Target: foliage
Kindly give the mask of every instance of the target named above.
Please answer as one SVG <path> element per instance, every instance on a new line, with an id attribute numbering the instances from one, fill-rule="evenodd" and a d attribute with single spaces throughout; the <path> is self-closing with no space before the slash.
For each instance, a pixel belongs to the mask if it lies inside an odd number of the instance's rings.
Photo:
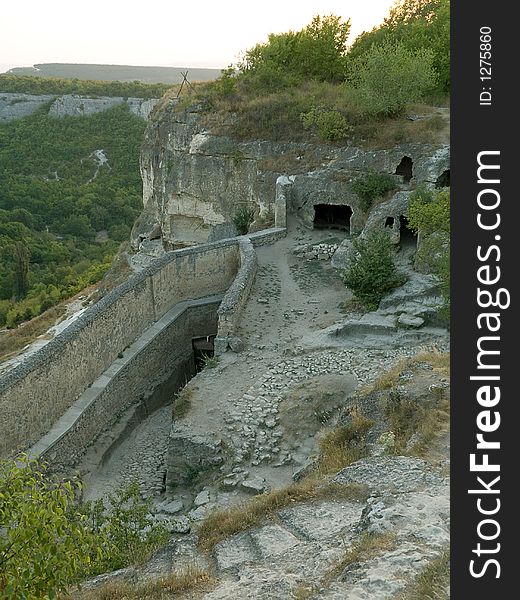
<path id="1" fill-rule="evenodd" d="M 93 534 L 99 535 L 102 542 L 102 553 L 96 553 L 96 548 L 91 548 L 88 566 L 81 575 L 85 577 L 119 569 L 129 565 L 143 562 L 148 559 L 155 550 L 166 542 L 169 536 L 165 526 L 155 523 L 151 515 L 152 503 L 150 499 L 142 501 L 138 482 L 134 482 L 126 488 L 119 488 L 113 493 L 108 495 L 107 501 L 101 499 L 94 502 L 89 502 L 76 508 L 76 514 L 78 519 L 85 522 Z"/>
<path id="2" fill-rule="evenodd" d="M 435 232 L 441 232 L 450 233 L 450 193 L 449 188 L 445 188 L 435 191 L 424 187 L 420 187 L 411 194 L 408 218 L 410 227 L 422 235 L 427 236 Z"/>
<path id="3" fill-rule="evenodd" d="M 382 297 L 389 291 L 398 285 L 400 281 L 396 273 L 394 258 L 394 248 L 387 233 L 383 231 L 370 233 L 364 238 L 356 238 L 353 243 L 355 254 L 350 264 L 343 273 L 343 281 L 354 293 L 357 298 L 368 308 L 373 309 L 377 308 Z"/>
<path id="4" fill-rule="evenodd" d="M 243 78 L 255 89 L 265 91 L 279 90 L 309 79 L 321 81 L 341 81 L 344 77 L 344 63 L 347 50 L 346 43 L 350 30 L 350 21 L 342 21 L 340 17 L 333 15 L 327 16 L 315 16 L 310 24 L 298 32 L 291 31 L 280 34 L 270 34 L 267 43 L 257 45 L 246 52 L 243 60 L 239 67 Z"/>
<path id="5" fill-rule="evenodd" d="M 422 99 L 426 92 L 430 91 L 435 85 L 436 75 L 433 65 L 433 54 L 428 48 L 422 48 L 415 50 L 410 50 L 401 44 L 393 43 L 385 43 L 379 46 L 374 46 L 370 49 L 359 63 L 356 87 L 359 102 L 363 111 L 368 115 L 380 115 L 389 116 L 401 113 L 408 103 Z"/>
<path id="6" fill-rule="evenodd" d="M 335 141 L 347 137 L 352 128 L 343 114 L 333 109 L 318 109 L 314 107 L 310 111 L 301 114 L 301 119 L 305 129 L 309 129 L 316 128 L 319 136 L 324 140 L 329 141 Z"/>
<path id="7" fill-rule="evenodd" d="M 139 147 L 145 124 L 143 120 L 131 113 L 124 104 L 95 115 L 55 119 L 48 116 L 44 108 L 25 118 L 0 125 L 0 323 L 13 327 L 99 280 L 108 268 L 121 240 L 126 239 L 141 206 L 141 182 L 138 163 Z M 102 148 L 108 160 L 108 166 L 100 166 L 93 153 Z M 109 240 L 103 243 L 95 243 L 96 231 L 108 231 Z"/>
<path id="8" fill-rule="evenodd" d="M 18 460 L 5 460 L 0 463 L 0 594 L 2 598 L 15 600 L 45 598 L 56 598 L 59 592 L 64 592 L 81 570 L 87 568 L 91 557 L 99 557 L 100 547 L 83 519 L 74 518 L 69 511 L 78 487 L 77 482 L 55 483 L 47 478 L 44 466 L 22 455 Z"/>
<path id="9" fill-rule="evenodd" d="M 148 84 L 137 81 L 107 81 L 85 80 L 74 78 L 63 78 L 2 74 L 0 78 L 0 92 L 23 93 L 38 95 L 56 95 L 73 94 L 85 96 L 135 97 L 140 98 L 161 98 L 172 86 L 168 84 L 159 83 L 153 84 Z"/>
<path id="10" fill-rule="evenodd" d="M 356 64 L 359 59 L 363 59 L 374 46 L 380 47 L 386 44 L 399 44 L 413 52 L 427 48 L 432 52 L 432 63 L 437 75 L 437 92 L 445 94 L 450 90 L 450 11 L 449 0 L 399 0 L 396 4 L 382 25 L 360 35 L 355 41 L 350 49 L 348 69 L 350 79 L 356 79 Z"/>
<path id="11" fill-rule="evenodd" d="M 395 179 L 389 175 L 384 173 L 371 172 L 357 178 L 352 185 L 352 189 L 359 197 L 362 210 L 366 212 L 370 209 L 375 199 L 384 196 L 387 192 L 395 190 L 397 186 Z"/>
<path id="12" fill-rule="evenodd" d="M 441 289 L 445 302 L 444 312 L 448 314 L 450 305 L 450 188 L 445 188 L 435 191 L 424 188 L 420 188 L 411 195 L 409 210 L 409 224 L 411 228 L 421 234 L 421 242 L 417 252 L 416 261 L 437 275 L 441 283 Z"/>
<path id="13" fill-rule="evenodd" d="M 238 234 L 243 235 L 247 234 L 250 226 L 254 219 L 255 214 L 254 209 L 246 205 L 243 205 L 237 208 L 232 218 L 234 224 Z"/>

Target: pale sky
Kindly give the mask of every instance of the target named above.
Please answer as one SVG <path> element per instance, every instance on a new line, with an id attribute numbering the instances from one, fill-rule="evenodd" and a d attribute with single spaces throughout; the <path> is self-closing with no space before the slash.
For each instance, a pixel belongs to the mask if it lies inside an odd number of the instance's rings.
<path id="1" fill-rule="evenodd" d="M 352 20 L 351 41 L 358 34 L 382 22 L 394 0 L 217 0 L 84 0 L 80 2 L 73 0 L 2 0 L 0 8 L 0 72 L 14 66 L 30 66 L 36 63 L 57 62 L 223 68 L 236 61 L 240 53 L 259 42 L 266 41 L 268 34 L 300 29 L 310 22 L 314 15 L 335 14 Z"/>

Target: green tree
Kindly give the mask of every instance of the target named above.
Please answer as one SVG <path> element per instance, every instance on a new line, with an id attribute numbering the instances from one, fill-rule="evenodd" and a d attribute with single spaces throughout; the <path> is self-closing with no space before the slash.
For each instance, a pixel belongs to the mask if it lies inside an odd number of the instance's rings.
<path id="1" fill-rule="evenodd" d="M 310 24 L 298 32 L 291 31 L 280 34 L 270 34 L 267 43 L 257 45 L 245 53 L 244 60 L 238 65 L 243 78 L 258 89 L 264 91 L 274 91 L 310 79 L 319 81 L 340 82 L 345 78 L 345 59 L 347 52 L 346 42 L 350 31 L 350 20 L 342 21 L 340 17 L 333 15 L 327 16 L 315 16 Z"/>
<path id="2" fill-rule="evenodd" d="M 29 266 L 29 254 L 26 246 L 22 241 L 17 241 L 13 247 L 14 269 L 14 296 L 15 300 L 21 300 L 26 294 L 29 288 L 28 274 Z"/>
<path id="3" fill-rule="evenodd" d="M 433 67 L 433 54 L 429 49 L 423 48 L 416 51 L 409 50 L 401 44 L 387 43 L 380 46 L 373 46 L 367 53 L 359 67 L 357 89 L 363 111 L 369 115 L 384 115 L 389 116 L 398 114 L 403 111 L 407 104 L 421 99 L 435 85 L 436 73 Z"/>
<path id="4" fill-rule="evenodd" d="M 376 231 L 363 238 L 358 238 L 353 241 L 354 252 L 350 263 L 343 273 L 343 280 L 346 286 L 351 289 L 356 297 L 369 309 L 376 309 L 385 293 L 389 291 L 401 283 L 401 279 L 397 275 L 394 258 L 395 252 L 393 245 L 387 233 L 383 231 Z"/>
<path id="5" fill-rule="evenodd" d="M 416 257 L 417 264 L 437 275 L 441 284 L 441 292 L 445 301 L 445 313 L 449 313 L 450 303 L 450 191 L 448 187 L 436 191 L 425 188 L 420 188 L 411 195 L 409 210 L 409 224 L 420 236 L 420 242 Z"/>
<path id="6" fill-rule="evenodd" d="M 415 52 L 426 48 L 432 52 L 433 66 L 437 74 L 437 89 L 443 93 L 449 92 L 450 86 L 450 9 L 449 0 L 398 0 L 392 9 L 382 25 L 360 35 L 354 42 L 349 53 L 349 65 L 350 77 L 356 79 L 356 61 L 363 58 L 374 46 L 379 46 L 390 43 L 398 43 L 410 50 Z"/>
<path id="7" fill-rule="evenodd" d="M 12 600 L 56 599 L 59 592 L 65 592 L 77 575 L 89 563 L 93 548 L 96 552 L 95 539 L 83 521 L 71 516 L 69 509 L 79 485 L 73 482 L 55 483 L 47 477 L 45 466 L 23 455 L 16 460 L 5 460 L 0 463 L 0 597 Z"/>

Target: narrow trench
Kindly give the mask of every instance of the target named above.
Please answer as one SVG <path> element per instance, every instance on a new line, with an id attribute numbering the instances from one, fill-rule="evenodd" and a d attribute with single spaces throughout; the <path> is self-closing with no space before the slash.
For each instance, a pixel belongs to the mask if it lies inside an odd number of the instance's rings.
<path id="1" fill-rule="evenodd" d="M 207 361 L 214 355 L 214 334 L 192 339 L 192 352 L 175 370 L 166 381 L 156 387 L 147 398 L 142 398 L 139 404 L 128 411 L 108 433 L 107 440 L 95 444 L 102 447 L 93 449 L 93 456 L 86 460 L 88 474 L 85 478 L 84 500 L 94 500 L 103 496 L 119 486 L 126 486 L 135 481 L 139 483 L 143 497 L 159 495 L 166 490 L 166 462 L 168 446 L 168 438 L 175 413 L 174 399 L 189 381 L 206 366 Z"/>

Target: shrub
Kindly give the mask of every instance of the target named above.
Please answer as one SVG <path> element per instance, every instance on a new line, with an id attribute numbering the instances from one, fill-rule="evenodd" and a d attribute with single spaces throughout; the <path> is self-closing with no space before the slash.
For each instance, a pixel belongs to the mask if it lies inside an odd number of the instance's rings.
<path id="1" fill-rule="evenodd" d="M 314 107 L 309 112 L 301 114 L 301 119 L 305 129 L 309 129 L 316 128 L 320 138 L 327 141 L 336 141 L 340 139 L 345 139 L 352 129 L 344 115 L 333 109 L 318 109 Z"/>
<path id="2" fill-rule="evenodd" d="M 250 226 L 254 219 L 255 214 L 253 208 L 243 205 L 238 208 L 235 212 L 232 219 L 237 231 L 239 235 L 243 235 L 247 234 Z"/>
<path id="3" fill-rule="evenodd" d="M 449 0 L 401 0 L 396 2 L 389 15 L 381 26 L 358 36 L 350 48 L 348 68 L 351 80 L 356 77 L 355 66 L 358 59 L 365 57 L 372 47 L 390 43 L 399 43 L 412 52 L 427 47 L 433 54 L 433 65 L 437 74 L 437 93 L 442 94 L 449 92 L 450 86 L 450 4 Z"/>
<path id="4" fill-rule="evenodd" d="M 372 172 L 364 175 L 355 180 L 352 185 L 353 190 L 359 197 L 362 210 L 366 213 L 371 207 L 374 200 L 397 188 L 397 185 L 394 178 L 387 174 Z"/>
<path id="5" fill-rule="evenodd" d="M 401 282 L 397 275 L 394 259 L 394 249 L 389 237 L 385 231 L 371 233 L 365 238 L 357 238 L 353 244 L 356 252 L 351 263 L 343 273 L 343 281 L 353 292 L 357 298 L 369 309 L 376 309 L 382 297 Z"/>
<path id="6" fill-rule="evenodd" d="M 448 188 L 435 191 L 424 188 L 420 188 L 411 195 L 408 217 L 410 227 L 421 234 L 422 238 L 416 257 L 416 261 L 437 275 L 441 283 L 441 292 L 445 302 L 444 313 L 448 316 L 450 304 L 450 192 Z"/>
<path id="7" fill-rule="evenodd" d="M 77 518 L 85 521 L 90 529 L 95 535 L 100 534 L 103 542 L 102 553 L 96 553 L 94 548 L 90 549 L 90 559 L 88 567 L 82 574 L 84 577 L 119 569 L 132 564 L 141 563 L 148 559 L 154 551 L 168 540 L 169 535 L 164 525 L 155 523 L 151 515 L 152 503 L 150 499 L 142 500 L 140 493 L 139 484 L 135 482 L 125 488 L 120 488 L 108 496 L 108 501 L 100 500 L 93 503 L 87 503 L 76 509 Z"/>
<path id="8" fill-rule="evenodd" d="M 92 536 L 83 519 L 78 519 L 70 513 L 69 509 L 78 488 L 77 482 L 54 483 L 47 477 L 44 465 L 29 459 L 24 455 L 15 460 L 4 460 L 0 464 L 0 597 L 15 600 L 23 598 L 56 598 L 59 592 L 65 592 L 81 570 L 88 567 L 91 554 L 96 554 L 100 549 L 98 542 L 101 538 Z"/>
<path id="9" fill-rule="evenodd" d="M 239 68 L 252 85 L 263 91 L 275 91 L 298 83 L 307 78 L 322 81 L 343 81 L 345 70 L 346 43 L 350 30 L 350 21 L 342 22 L 339 16 L 330 15 L 328 16 L 316 16 L 309 25 L 299 32 L 290 31 L 282 34 L 270 34 L 266 44 L 258 44 L 247 52 Z"/>
<path id="10" fill-rule="evenodd" d="M 387 116 L 396 115 L 402 112 L 408 103 L 417 101 L 424 97 L 425 93 L 431 90 L 435 86 L 436 75 L 433 65 L 433 54 L 428 48 L 422 48 L 415 51 L 409 50 L 400 44 L 387 43 L 380 46 L 373 46 L 360 61 L 357 66 L 359 72 L 357 88 L 362 109 L 368 115 L 376 116 L 380 115 Z"/>

